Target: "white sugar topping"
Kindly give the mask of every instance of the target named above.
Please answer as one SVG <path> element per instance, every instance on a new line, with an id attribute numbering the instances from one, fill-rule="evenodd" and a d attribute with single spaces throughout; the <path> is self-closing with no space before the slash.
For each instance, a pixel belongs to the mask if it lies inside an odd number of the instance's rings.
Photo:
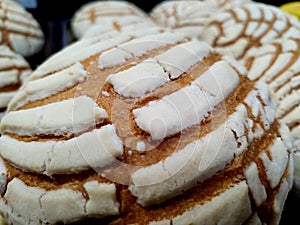
<path id="1" fill-rule="evenodd" d="M 12 47 L 12 49 L 23 56 L 30 56 L 40 51 L 45 43 L 44 36 L 43 32 L 39 24 L 31 14 L 20 4 L 16 2 L 12 1 L 1 1 L 0 4 L 1 11 L 0 12 L 0 43 L 7 45 Z M 7 39 L 1 39 L 2 30 L 3 28 L 6 32 Z"/>
<path id="2" fill-rule="evenodd" d="M 26 82 L 9 104 L 8 111 L 13 110 L 31 101 L 35 101 L 36 100 L 45 98 L 51 95 L 56 94 L 69 88 L 79 83 L 84 81 L 88 76 L 87 72 L 83 67 L 81 63 L 78 62 L 70 67 L 63 70 L 50 75 L 39 79 Z"/>
<path id="3" fill-rule="evenodd" d="M 132 184 L 129 189 L 138 198 L 138 202 L 143 205 L 147 205 L 161 202 L 178 194 L 197 183 L 209 178 L 219 170 L 223 169 L 233 158 L 247 150 L 254 138 L 260 139 L 265 133 L 261 127 L 261 133 L 252 128 L 260 124 L 252 120 L 248 117 L 261 118 L 266 118 L 268 114 L 275 115 L 276 108 L 272 101 L 266 101 L 270 98 L 270 94 L 265 83 L 257 84 L 257 89 L 250 92 L 245 100 L 253 98 L 252 102 L 260 102 L 262 98 L 267 109 L 258 111 L 258 114 L 249 116 L 244 104 L 240 104 L 232 115 L 219 127 L 202 138 L 186 145 L 183 149 L 175 152 L 166 159 L 155 164 L 138 170 L 132 174 Z M 281 149 L 283 156 L 288 153 L 282 150 L 282 141 L 278 139 L 278 145 L 271 150 Z M 282 159 L 274 155 L 274 162 Z M 276 177 L 280 177 L 281 172 L 279 171 Z M 147 176 L 147 174 L 154 174 L 157 176 Z M 282 165 L 287 161 L 283 160 Z M 271 116 L 269 119 L 275 119 Z"/>
<path id="4" fill-rule="evenodd" d="M 15 85 L 22 84 L 31 71 L 31 69 L 29 63 L 19 54 L 15 52 L 6 46 L 4 45 L 0 45 L 0 88 L 2 88 L 7 87 L 11 85 Z M 4 96 L 0 101 L 4 102 L 2 103 L 3 107 L 7 107 L 6 106 L 8 102 L 4 104 L 6 101 Z M 2 93 L 7 96 L 8 93 Z M 19 88 L 15 88 L 16 91 Z"/>
<path id="5" fill-rule="evenodd" d="M 34 108 L 16 111 L 12 111 L 6 114 L 2 119 L 0 128 L 2 132 L 9 132 L 21 135 L 29 135 L 29 136 L 41 134 L 69 135 L 80 132 L 92 127 L 101 122 L 107 117 L 106 111 L 98 106 L 92 99 L 86 96 L 81 96 L 74 99 L 70 99 L 41 106 Z M 59 111 L 59 117 L 52 117 Z"/>
<path id="6" fill-rule="evenodd" d="M 146 13 L 137 7 L 133 4 L 129 2 L 117 1 L 98 1 L 96 2 L 89 2 L 81 6 L 75 13 L 71 21 L 71 29 L 76 38 L 80 38 L 85 35 L 88 29 L 92 27 L 97 25 L 105 27 L 114 26 L 114 24 L 118 24 L 119 27 L 125 24 L 129 24 L 138 22 L 142 20 L 148 20 Z"/>
<path id="7" fill-rule="evenodd" d="M 23 170 L 32 172 L 43 173 L 47 175 L 69 173 L 73 173 L 92 168 L 97 168 L 106 166 L 112 163 L 123 154 L 123 146 L 121 141 L 116 134 L 115 129 L 113 125 L 107 125 L 83 134 L 77 137 L 64 141 L 27 142 L 19 141 L 3 134 L 0 138 L 1 155 L 19 168 Z"/>
<path id="8" fill-rule="evenodd" d="M 68 46 L 60 51 L 56 53 L 43 62 L 32 74 L 29 78 L 31 80 L 37 79 L 42 77 L 52 72 L 60 70 L 73 64 L 77 62 L 88 58 L 96 54 L 114 47 L 131 39 L 128 35 L 120 35 L 117 37 L 112 37 L 108 39 L 107 37 L 98 36 L 91 38 L 84 39 L 73 43 Z"/>
<path id="9" fill-rule="evenodd" d="M 177 78 L 189 69 L 198 62 L 211 53 L 211 48 L 206 43 L 197 41 L 192 41 L 190 42 L 184 43 L 176 46 L 165 52 L 155 57 L 155 58 L 164 68 L 170 75 L 171 80 Z"/>
<path id="10" fill-rule="evenodd" d="M 281 178 L 286 170 L 288 163 L 289 159 L 288 152 L 285 145 L 284 144 L 278 137 L 270 150 L 271 156 L 271 158 L 268 157 L 267 154 L 263 153 L 260 157 L 262 160 L 266 170 L 267 177 L 269 181 L 272 188 L 274 188 L 278 185 L 281 180 Z"/>
<path id="11" fill-rule="evenodd" d="M 137 142 L 136 146 L 136 150 L 140 152 L 144 152 L 146 150 L 146 146 L 144 142 L 142 141 L 138 141 L 140 142 Z"/>
<path id="12" fill-rule="evenodd" d="M 234 185 L 217 196 L 210 201 L 206 202 L 202 205 L 198 205 L 188 210 L 183 214 L 173 218 L 171 224 L 175 225 L 190 224 L 199 224 L 214 225 L 217 220 L 219 225 L 234 224 L 241 224 L 250 216 L 252 212 L 251 208 L 251 204 L 248 193 L 248 188 L 246 182 L 241 182 Z"/>
<path id="13" fill-rule="evenodd" d="M 113 85 L 115 91 L 121 95 L 127 97 L 142 97 L 147 93 L 166 83 L 169 79 L 168 75 L 159 64 L 155 60 L 147 59 L 141 63 L 136 66 L 130 68 L 130 69 L 111 75 L 105 80 L 109 83 Z"/>
<path id="14" fill-rule="evenodd" d="M 173 44 L 180 41 L 184 41 L 185 39 L 184 35 L 169 32 L 165 32 L 160 34 L 148 35 L 144 37 L 137 38 L 125 43 L 118 46 L 101 54 L 98 60 L 98 69 L 102 69 L 122 64 L 123 63 L 132 58 L 141 56 L 152 50 L 156 49 L 169 44 Z"/>
<path id="15" fill-rule="evenodd" d="M 236 148 L 236 142 L 233 133 L 223 125 L 200 140 L 190 143 L 181 150 L 175 153 L 174 153 L 165 160 L 144 168 L 138 170 L 132 174 L 132 181 L 133 183 L 129 188 L 133 195 L 138 196 L 138 203 L 139 203 L 145 206 L 151 204 L 162 202 L 167 199 L 172 197 L 180 192 L 191 187 L 197 182 L 201 182 L 210 177 L 219 170 L 224 168 L 225 165 L 232 160 L 234 152 L 231 150 Z M 147 176 L 147 174 L 155 174 L 155 176 Z M 210 140 L 216 140 L 213 142 Z"/>
<path id="16" fill-rule="evenodd" d="M 8 184 L 6 193 L 4 197 L 11 208 L 10 217 L 8 218 L 11 223 L 20 223 L 26 225 L 32 224 L 31 221 L 38 221 L 42 224 L 55 224 L 61 222 L 66 223 L 70 223 L 80 218 L 89 217 L 89 215 L 93 215 L 100 217 L 119 214 L 119 204 L 116 198 L 116 188 L 114 184 L 99 183 L 96 181 L 89 181 L 83 185 L 89 200 L 86 199 L 81 192 L 66 188 L 48 191 L 41 188 L 27 186 L 22 180 L 15 178 Z M 57 207 L 58 204 L 61 207 Z"/>
<path id="17" fill-rule="evenodd" d="M 0 108 L 4 108 L 7 107 L 7 106 L 13 97 L 16 95 L 17 91 L 13 91 L 9 92 L 4 92 L 0 93 Z"/>
<path id="18" fill-rule="evenodd" d="M 7 180 L 7 171 L 6 167 L 2 158 L 0 158 L 0 193 L 3 194 L 4 194 L 5 190 L 6 190 Z"/>
<path id="19" fill-rule="evenodd" d="M 214 64 L 196 80 L 191 85 L 162 98 L 161 100 L 151 102 L 144 107 L 133 110 L 133 112 L 137 125 L 143 130 L 149 133 L 154 140 L 159 140 L 177 133 L 188 127 L 198 123 L 204 119 L 213 108 L 229 94 L 238 84 L 239 78 L 235 71 L 225 62 L 221 61 Z M 228 75 L 231 79 L 227 79 Z"/>
<path id="20" fill-rule="evenodd" d="M 260 180 L 259 174 L 259 170 L 256 164 L 254 162 L 250 164 L 250 165 L 245 171 L 244 173 L 247 180 L 247 183 L 257 206 L 259 206 L 267 199 L 267 195 L 265 187 L 263 185 Z"/>
<path id="21" fill-rule="evenodd" d="M 103 96 L 108 97 L 111 95 L 106 91 L 103 91 L 101 92 Z"/>

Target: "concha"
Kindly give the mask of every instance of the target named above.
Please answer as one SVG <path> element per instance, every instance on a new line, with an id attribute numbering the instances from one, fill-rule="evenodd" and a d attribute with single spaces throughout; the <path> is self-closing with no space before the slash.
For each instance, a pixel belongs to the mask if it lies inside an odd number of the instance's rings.
<path id="1" fill-rule="evenodd" d="M 0 122 L 1 186 L 0 208 L 8 224 L 51 224 L 93 221 L 109 224 L 254 224 L 278 224 L 286 197 L 292 186 L 293 176 L 293 158 L 290 150 L 290 135 L 285 125 L 276 119 L 276 103 L 267 84 L 250 80 L 247 76 L 247 71 L 234 60 L 222 55 L 206 43 L 170 31 L 137 37 L 123 34 L 113 38 L 98 40 L 86 39 L 58 53 L 35 70 L 29 77 L 26 84 L 12 102 L 7 113 Z"/>

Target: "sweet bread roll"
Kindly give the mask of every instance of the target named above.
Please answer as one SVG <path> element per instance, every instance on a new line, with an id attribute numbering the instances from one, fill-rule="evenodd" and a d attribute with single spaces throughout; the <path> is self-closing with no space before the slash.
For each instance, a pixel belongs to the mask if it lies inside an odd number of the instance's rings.
<path id="1" fill-rule="evenodd" d="M 261 45 L 263 46 L 253 48 L 246 53 L 244 61 L 246 66 L 249 71 L 248 76 L 253 80 L 260 80 L 265 82 L 269 85 L 277 100 L 278 107 L 276 116 L 287 125 L 290 130 L 293 140 L 293 146 L 295 151 L 294 155 L 295 159 L 295 173 L 294 177 L 295 179 L 294 186 L 296 191 L 300 193 L 300 175 L 299 171 L 300 167 L 299 161 L 300 157 L 300 98 L 300 38 L 298 39 L 290 38 L 292 39 L 283 39 L 275 40 L 267 44 Z"/>
<path id="2" fill-rule="evenodd" d="M 218 15 L 215 18 L 207 27 L 200 38 L 206 41 L 225 54 L 231 54 L 243 64 L 249 72 L 248 76 L 251 80 L 267 82 L 275 96 L 278 103 L 277 117 L 285 123 L 286 123 L 290 130 L 293 138 L 295 152 L 295 162 L 300 160 L 300 109 L 300 47 L 300 23 L 293 17 L 275 7 L 263 4 L 248 4 L 242 7 L 238 7 Z M 300 190 L 300 176 L 299 167 L 300 163 L 295 163 L 295 186 L 296 190 Z"/>
<path id="3" fill-rule="evenodd" d="M 210 21 L 212 17 L 224 9 L 243 4 L 249 1 L 246 0 L 240 1 L 230 0 L 209 0 L 205 1 L 191 0 L 185 1 L 169 0 L 167 1 L 163 1 L 157 5 L 151 10 L 150 15 L 153 21 L 160 25 L 164 27 L 171 28 L 176 31 L 191 35 L 191 36 L 196 37 L 201 34 L 203 29 Z"/>
<path id="4" fill-rule="evenodd" d="M 230 9 L 232 8 L 241 6 L 245 4 L 253 2 L 252 0 L 203 0 L 203 2 L 204 2 L 218 8 L 223 10 L 226 9 Z"/>
<path id="5" fill-rule="evenodd" d="M 43 32 L 39 24 L 36 20 L 23 6 L 16 2 L 8 0 L 3 0 L 5 1 L 0 1 L 0 44 L 6 45 L 16 52 L 20 54 L 25 57 L 30 56 L 34 54 L 39 52 L 42 48 L 45 41 Z"/>
<path id="6" fill-rule="evenodd" d="M 277 40 L 289 38 L 299 38 L 300 32 L 300 23 L 293 17 L 277 8 L 277 7 L 260 3 L 250 3 L 242 6 L 233 8 L 217 14 L 207 26 L 199 37 L 201 40 L 205 41 L 224 54 L 228 55 L 232 55 L 237 59 L 242 59 L 245 54 L 251 47 L 260 46 L 273 40 Z"/>
<path id="7" fill-rule="evenodd" d="M 120 25 L 117 27 L 113 25 L 102 26 L 104 25 L 102 24 L 97 24 L 92 26 L 86 30 L 84 34 L 81 38 L 91 38 L 97 36 L 111 35 L 111 36 L 115 35 L 119 35 L 119 33 L 132 35 L 133 36 L 141 36 L 147 34 L 162 32 L 167 30 L 167 28 L 163 28 L 152 21 L 150 20 L 143 20 L 130 24 L 126 24 Z"/>
<path id="8" fill-rule="evenodd" d="M 59 66 L 48 60 L 29 77 L 27 85 L 40 88 L 28 89 L 22 93 L 16 103 L 1 121 L 0 153 L 3 158 L 0 165 L 1 195 L 0 208 L 8 224 L 50 224 L 75 222 L 105 224 L 179 224 L 278 224 L 285 200 L 292 184 L 293 172 L 293 159 L 289 151 L 290 139 L 287 128 L 275 119 L 276 104 L 266 84 L 249 80 L 244 69 L 231 59 L 224 57 L 204 42 L 189 39 L 180 34 L 166 32 L 127 40 L 128 36 L 121 36 L 98 42 L 97 47 L 76 56 L 69 55 L 69 63 Z"/>
<path id="9" fill-rule="evenodd" d="M 97 29 L 102 30 L 108 30 L 106 29 L 115 30 L 120 30 L 123 26 L 132 25 L 145 21 L 147 21 L 150 23 L 148 16 L 145 12 L 132 3 L 125 1 L 94 1 L 85 4 L 78 9 L 73 16 L 71 20 L 71 29 L 74 35 L 77 39 L 81 38 L 88 29 L 93 26 L 98 25 Z"/>
<path id="10" fill-rule="evenodd" d="M 6 46 L 4 45 L 0 45 L 0 107 L 1 111 L 5 111 L 8 104 L 23 83 L 26 78 L 31 72 L 31 68 L 28 62 L 20 55 L 16 53 Z"/>

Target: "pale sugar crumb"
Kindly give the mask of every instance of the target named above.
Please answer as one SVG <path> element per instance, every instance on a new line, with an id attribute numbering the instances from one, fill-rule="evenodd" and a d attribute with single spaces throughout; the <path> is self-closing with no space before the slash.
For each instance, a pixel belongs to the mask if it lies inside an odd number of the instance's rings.
<path id="1" fill-rule="evenodd" d="M 137 65 L 139 63 L 135 62 L 132 62 L 129 64 L 133 65 Z"/>
<path id="2" fill-rule="evenodd" d="M 146 149 L 145 143 L 142 141 L 138 141 L 140 142 L 137 142 L 136 146 L 136 150 L 140 152 L 144 152 Z"/>
<path id="3" fill-rule="evenodd" d="M 102 91 L 102 95 L 108 97 L 111 95 L 106 91 Z"/>

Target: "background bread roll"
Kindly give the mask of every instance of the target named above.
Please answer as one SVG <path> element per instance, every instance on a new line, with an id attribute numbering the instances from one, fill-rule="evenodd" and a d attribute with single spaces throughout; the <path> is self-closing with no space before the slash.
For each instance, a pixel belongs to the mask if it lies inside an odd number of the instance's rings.
<path id="1" fill-rule="evenodd" d="M 75 13 L 71 19 L 71 29 L 74 35 L 77 39 L 81 38 L 88 29 L 96 24 L 99 30 L 99 34 L 103 30 L 107 30 L 107 29 L 119 31 L 124 26 L 133 25 L 137 24 L 141 22 L 151 22 L 146 12 L 139 8 L 131 2 L 123 1 L 92 1 L 81 6 Z"/>
<path id="2" fill-rule="evenodd" d="M 0 108 L 2 112 L 1 117 L 6 112 L 6 108 L 10 101 L 14 96 L 20 87 L 25 81 L 27 77 L 31 72 L 31 68 L 28 62 L 20 54 L 16 53 L 6 46 L 4 45 L 0 45 Z"/>
<path id="3" fill-rule="evenodd" d="M 293 175 L 293 158 L 289 149 L 291 144 L 288 129 L 275 119 L 276 104 L 266 84 L 249 80 L 246 75 L 246 70 L 233 60 L 220 54 L 204 42 L 193 40 L 181 34 L 168 32 L 136 37 L 125 35 L 99 41 L 88 39 L 75 46 L 71 46 L 54 56 L 34 71 L 28 78 L 27 87 L 32 87 L 19 92 L 18 99 L 3 118 L 0 125 L 1 183 L 1 211 L 9 224 L 44 224 L 69 223 L 79 221 L 83 223 L 99 222 L 110 224 L 247 224 L 253 223 L 278 224 L 286 197 L 292 185 Z M 69 54 L 69 60 L 59 65 L 53 63 L 69 51 L 78 55 Z"/>
<path id="4" fill-rule="evenodd" d="M 298 20 L 290 15 L 273 6 L 260 3 L 253 3 L 230 9 L 217 15 L 207 26 L 200 37 L 201 40 L 204 40 L 224 54 L 231 55 L 241 62 L 248 70 L 248 76 L 251 80 L 266 82 L 269 86 L 277 101 L 278 107 L 277 114 L 277 118 L 284 122 L 289 128 L 292 134 L 293 140 L 293 148 L 295 151 L 295 190 L 299 193 L 300 183 L 299 163 L 300 152 L 300 137 L 299 96 L 300 78 L 299 80 L 300 68 L 300 60 L 299 56 L 300 52 L 300 24 Z"/>
<path id="5" fill-rule="evenodd" d="M 171 28 L 175 31 L 181 32 L 185 34 L 188 34 L 196 38 L 201 34 L 203 29 L 210 21 L 213 17 L 225 9 L 234 7 L 242 5 L 251 1 L 246 0 L 240 1 L 228 0 L 210 0 L 200 1 L 196 0 L 180 1 L 167 1 L 163 1 L 155 6 L 149 13 L 152 20 L 163 27 Z"/>
<path id="6" fill-rule="evenodd" d="M 33 16 L 23 6 L 18 3 L 14 1 L 8 0 L 4 0 L 0 2 L 0 45 L 6 45 L 13 50 L 18 53 L 25 57 L 31 56 L 41 50 L 45 42 L 44 35 L 42 30 L 39 24 Z"/>

